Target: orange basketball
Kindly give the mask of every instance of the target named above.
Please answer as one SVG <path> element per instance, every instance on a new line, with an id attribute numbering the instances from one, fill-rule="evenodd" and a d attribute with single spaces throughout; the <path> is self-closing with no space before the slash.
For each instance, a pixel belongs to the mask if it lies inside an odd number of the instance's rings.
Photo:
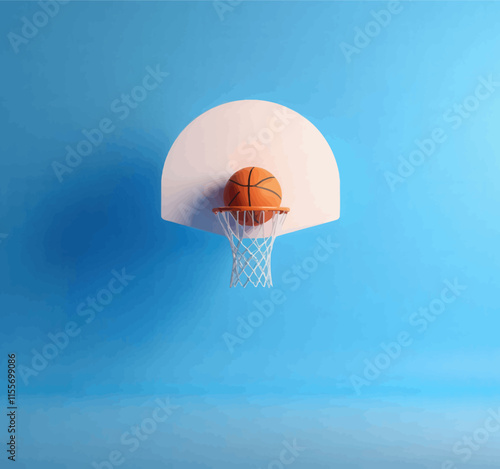
<path id="1" fill-rule="evenodd" d="M 280 207 L 281 203 L 282 194 L 280 185 L 275 177 L 271 173 L 264 169 L 256 167 L 248 167 L 240 170 L 233 174 L 225 186 L 223 197 L 225 206 L 232 207 L 257 207 L 276 208 Z M 268 221 L 272 216 L 272 212 L 266 212 L 255 210 L 252 218 L 252 212 L 246 213 L 244 217 L 241 211 L 238 217 L 239 224 L 252 225 L 257 225 Z M 238 215 L 234 213 L 235 218 Z"/>

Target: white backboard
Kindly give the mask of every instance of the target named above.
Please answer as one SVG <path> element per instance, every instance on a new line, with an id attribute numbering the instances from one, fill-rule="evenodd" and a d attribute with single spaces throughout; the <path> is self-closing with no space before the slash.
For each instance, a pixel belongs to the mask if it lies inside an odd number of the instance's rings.
<path id="1" fill-rule="evenodd" d="M 278 180 L 282 189 L 282 206 L 291 208 L 280 234 L 292 232 L 338 219 L 340 214 L 340 188 L 338 168 L 333 153 L 325 139 L 315 126 L 301 115 L 279 104 L 258 100 L 245 100 L 231 102 L 215 107 L 199 116 L 184 129 L 172 145 L 163 168 L 161 194 L 162 218 L 168 221 L 223 235 L 222 229 L 211 208 L 223 206 L 222 194 L 225 185 L 230 176 L 239 169 L 250 166 L 261 167 L 271 172 Z"/>

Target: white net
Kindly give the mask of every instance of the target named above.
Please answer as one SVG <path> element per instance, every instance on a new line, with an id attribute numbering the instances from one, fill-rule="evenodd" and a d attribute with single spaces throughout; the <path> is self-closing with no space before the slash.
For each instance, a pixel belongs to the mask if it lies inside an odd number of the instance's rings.
<path id="1" fill-rule="evenodd" d="M 233 262 L 230 287 L 234 287 L 240 285 L 244 287 L 251 283 L 256 286 L 272 287 L 271 266 L 271 254 L 275 238 L 279 232 L 287 214 L 280 210 L 267 210 L 265 211 L 220 211 L 216 214 L 230 243 L 233 256 Z"/>

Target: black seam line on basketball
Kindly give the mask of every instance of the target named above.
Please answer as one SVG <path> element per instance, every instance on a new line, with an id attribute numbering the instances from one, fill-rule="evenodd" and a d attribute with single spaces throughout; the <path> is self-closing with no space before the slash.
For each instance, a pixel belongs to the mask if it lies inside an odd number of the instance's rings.
<path id="1" fill-rule="evenodd" d="M 229 182 L 230 182 L 242 187 L 257 187 L 261 188 L 261 187 L 257 185 L 264 181 L 261 181 L 257 184 L 252 185 L 248 185 L 242 184 L 236 181 L 230 179 Z M 268 179 L 267 177 L 266 179 Z"/>
<path id="2" fill-rule="evenodd" d="M 239 195 L 240 191 L 238 191 L 238 192 L 232 199 L 229 203 L 228 206 L 232 206 L 231 205 L 237 196 Z"/>
<path id="3" fill-rule="evenodd" d="M 252 167 L 249 173 L 248 182 L 248 205 L 251 206 L 250 186 L 251 180 L 251 175 L 253 171 L 254 167 Z"/>
<path id="4" fill-rule="evenodd" d="M 228 181 L 231 182 L 235 184 L 243 187 L 247 187 L 247 185 L 242 184 L 231 179 Z"/>
<path id="5" fill-rule="evenodd" d="M 271 177 L 267 177 L 263 179 L 256 184 L 254 185 L 257 186 L 266 180 L 276 178 L 273 176 L 269 176 Z"/>
<path id="6" fill-rule="evenodd" d="M 272 190 L 267 188 L 261 187 L 256 187 L 262 190 L 266 190 L 271 192 L 274 193 L 281 201 L 282 197 L 279 194 Z"/>
<path id="7" fill-rule="evenodd" d="M 255 211 L 252 211 L 253 215 L 253 218 L 256 224 L 259 224 L 259 222 L 256 218 L 255 219 L 256 215 Z"/>

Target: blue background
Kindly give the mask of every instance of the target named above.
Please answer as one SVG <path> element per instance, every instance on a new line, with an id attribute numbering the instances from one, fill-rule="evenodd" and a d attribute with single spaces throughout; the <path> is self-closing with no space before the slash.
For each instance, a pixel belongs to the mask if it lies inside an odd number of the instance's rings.
<path id="1" fill-rule="evenodd" d="M 2 143 L 0 179 L 0 259 L 2 364 L 8 352 L 18 354 L 18 468 L 94 468 L 116 449 L 124 455 L 123 468 L 274 468 L 285 440 L 303 447 L 291 468 L 439 468 L 448 459 L 457 467 L 497 467 L 500 433 L 492 430 L 467 461 L 455 444 L 482 427 L 491 410 L 500 407 L 498 290 L 499 240 L 500 97 L 496 87 L 481 101 L 472 98 L 482 78 L 500 80 L 498 19 L 500 4 L 489 2 L 404 2 L 391 21 L 348 58 L 342 49 L 373 19 L 371 11 L 387 9 L 387 2 L 243 2 L 218 15 L 213 2 L 67 2 L 34 37 L 13 50 L 8 33 L 21 34 L 24 16 L 30 19 L 42 7 L 33 2 L 0 4 Z M 310 119 L 328 140 L 335 154 L 341 177 L 341 217 L 338 221 L 278 238 L 273 255 L 274 286 L 285 298 L 252 334 L 229 350 L 223 334 L 237 335 L 239 320 L 261 307 L 270 307 L 272 289 L 228 289 L 231 258 L 227 239 L 162 221 L 160 214 L 160 180 L 165 157 L 175 138 L 190 121 L 213 106 L 239 99 L 261 99 L 281 103 Z M 110 118 L 117 128 L 59 182 L 52 163 L 65 164 L 66 145 L 74 147 L 83 138 L 82 130 L 95 128 L 103 118 Z M 122 120 L 111 109 L 112 102 L 141 83 L 147 68 L 158 66 L 170 75 Z M 120 436 L 152 415 L 156 399 L 168 398 L 178 408 L 133 452 L 120 442 Z M 87 323 L 78 307 L 107 287 L 113 271 L 123 270 L 135 278 Z M 413 341 L 390 359 L 390 364 L 356 391 L 352 375 L 365 379 L 365 367 L 405 330 Z M 466 286 L 422 332 L 410 318 L 440 296 L 448 281 Z M 395 185 L 388 184 L 388 173 L 402 174 L 401 163 L 438 127 L 447 138 Z M 81 331 L 33 374 L 26 374 L 34 359 L 72 320 Z M 323 261 L 310 263 L 319 239 L 339 244 Z M 457 123 L 455 107 L 466 102 L 475 109 Z M 293 268 L 315 265 L 299 279 Z"/>

